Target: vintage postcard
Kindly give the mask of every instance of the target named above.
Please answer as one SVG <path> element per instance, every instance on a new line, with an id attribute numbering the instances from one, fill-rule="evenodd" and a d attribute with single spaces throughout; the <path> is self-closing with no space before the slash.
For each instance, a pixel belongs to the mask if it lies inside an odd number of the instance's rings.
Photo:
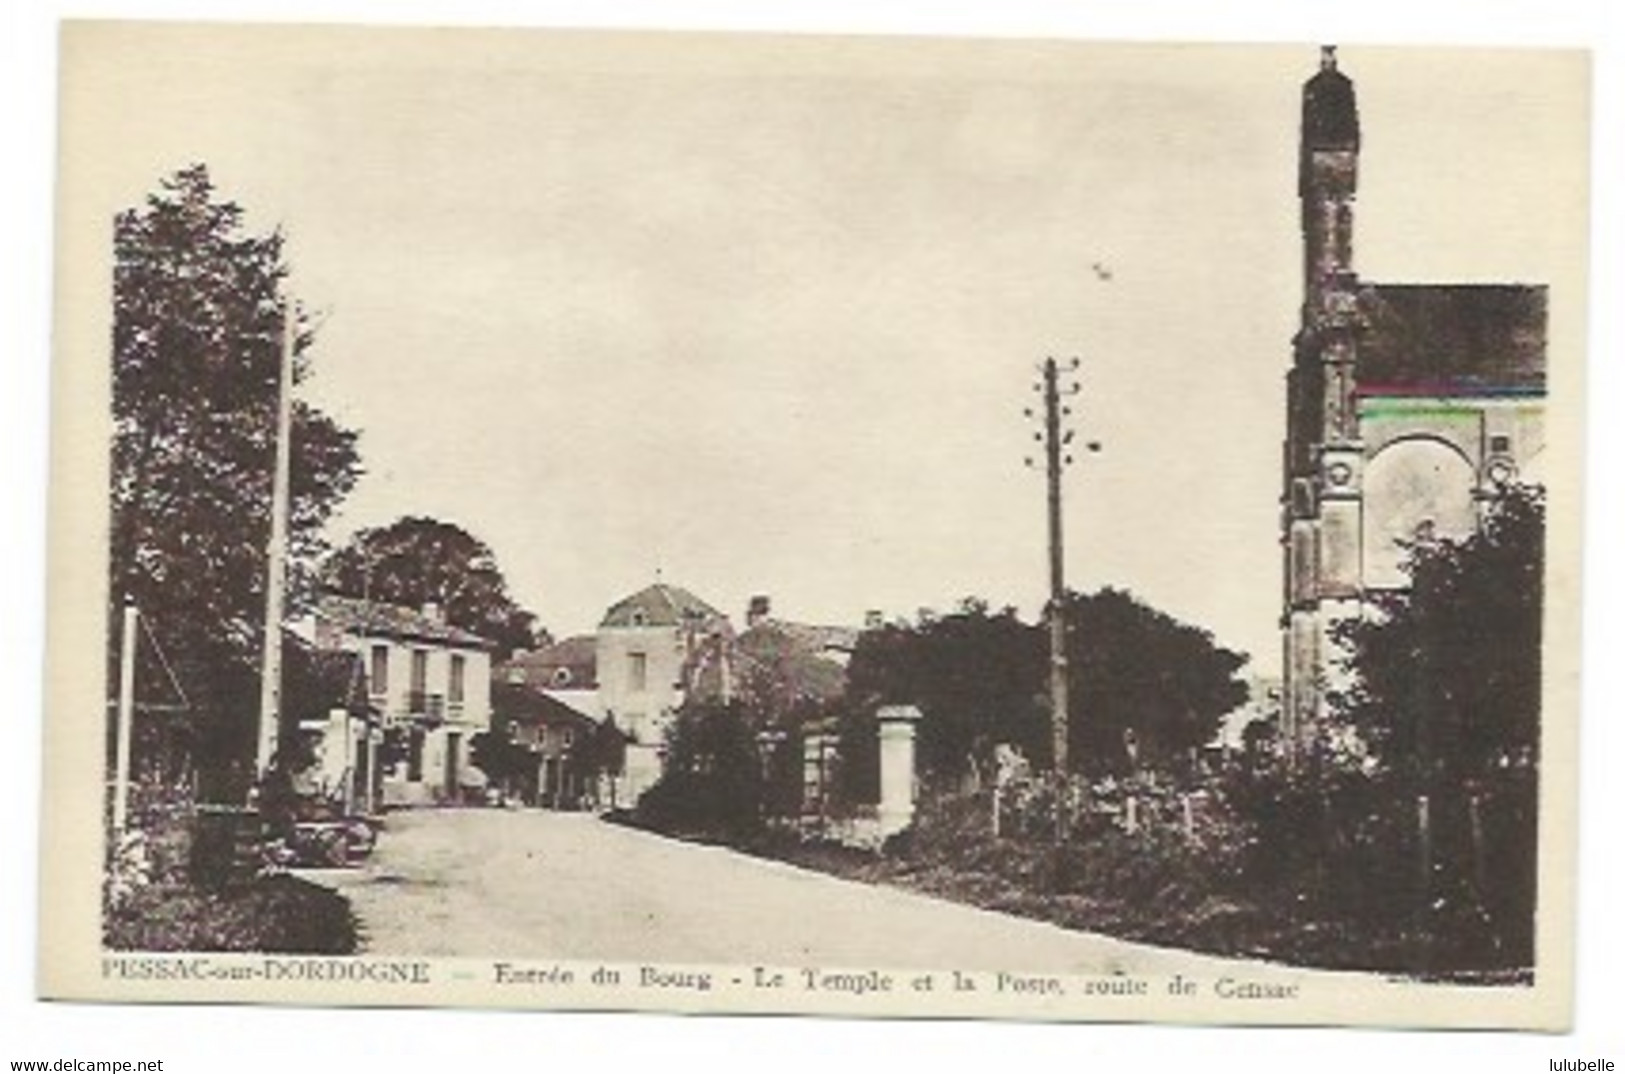
<path id="1" fill-rule="evenodd" d="M 1582 51 L 521 31 L 83 22 L 62 28 L 46 779 L 38 987 L 47 998 L 1563 1030 L 1573 995 L 1581 408 L 1585 352 L 1589 59 Z"/>

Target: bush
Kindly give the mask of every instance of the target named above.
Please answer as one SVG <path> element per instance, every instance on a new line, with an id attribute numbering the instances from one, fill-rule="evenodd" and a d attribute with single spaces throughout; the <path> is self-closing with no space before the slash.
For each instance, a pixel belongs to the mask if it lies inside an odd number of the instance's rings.
<path id="1" fill-rule="evenodd" d="M 1347 949 L 1340 957 L 1420 973 L 1510 969 L 1533 965 L 1536 782 L 1532 770 L 1508 768 L 1495 780 L 1428 796 L 1428 846 L 1423 845 L 1419 799 L 1414 785 L 1402 776 L 1349 768 L 1294 771 L 1282 764 L 1232 773 L 1224 789 L 1238 815 L 1255 833 L 1243 863 L 1245 890 L 1283 920 L 1336 933 Z"/>
<path id="2" fill-rule="evenodd" d="M 743 839 L 761 827 L 765 801 L 761 765 L 752 731 L 738 705 L 706 704 L 683 709 L 672 726 L 667 743 L 667 758 L 663 775 L 638 801 L 635 813 L 639 825 L 672 834 L 731 842 Z"/>
<path id="3" fill-rule="evenodd" d="M 1058 786 L 1048 777 L 1005 787 L 999 839 L 992 835 L 992 793 L 933 795 L 922 802 L 913 829 L 887 843 L 891 876 L 951 898 L 1142 941 L 1301 964 L 1483 979 L 1532 965 L 1534 774 L 1508 771 L 1493 789 L 1481 787 L 1432 807 L 1432 874 L 1423 888 L 1415 798 L 1396 782 L 1352 770 L 1307 774 L 1267 765 L 1233 770 L 1187 790 L 1154 775 L 1090 786 Z M 1479 797 L 1476 849 L 1468 802 Z M 1056 811 L 1066 816 L 1066 839 L 1057 841 Z M 1126 822 L 1128 799 L 1135 801 L 1133 831 Z"/>
<path id="4" fill-rule="evenodd" d="M 357 927 L 347 900 L 335 892 L 286 874 L 259 878 L 247 886 L 213 893 L 182 883 L 169 882 L 143 887 L 104 917 L 104 943 L 110 949 L 149 951 L 245 951 L 290 954 L 353 954 L 357 946 Z"/>
<path id="5" fill-rule="evenodd" d="M 195 847 L 193 811 L 151 810 L 142 815 L 143 825 L 128 832 L 108 861 L 103 920 L 103 943 L 111 949 L 153 951 L 248 951 L 315 954 L 351 954 L 358 945 L 357 926 L 347 900 L 336 892 L 288 875 L 259 876 L 246 882 L 205 888 L 194 881 L 191 865 Z"/>

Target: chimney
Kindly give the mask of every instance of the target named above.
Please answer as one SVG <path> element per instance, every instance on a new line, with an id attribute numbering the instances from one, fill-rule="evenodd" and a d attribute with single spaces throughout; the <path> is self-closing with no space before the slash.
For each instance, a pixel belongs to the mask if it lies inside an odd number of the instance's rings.
<path id="1" fill-rule="evenodd" d="M 422 606 L 421 612 L 424 618 L 436 623 L 444 623 L 444 615 L 442 607 L 440 603 L 433 601 L 426 601 Z"/>
<path id="2" fill-rule="evenodd" d="M 878 630 L 884 627 L 884 613 L 879 609 L 870 609 L 865 612 L 864 621 L 865 630 Z"/>
<path id="3" fill-rule="evenodd" d="M 753 627 L 769 618 L 771 610 L 770 596 L 763 594 L 758 594 L 751 597 L 748 604 L 746 619 L 747 627 Z"/>

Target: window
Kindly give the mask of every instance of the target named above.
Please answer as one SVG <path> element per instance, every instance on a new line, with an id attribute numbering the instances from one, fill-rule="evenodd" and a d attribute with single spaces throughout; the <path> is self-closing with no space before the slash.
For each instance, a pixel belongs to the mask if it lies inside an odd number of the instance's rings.
<path id="1" fill-rule="evenodd" d="M 564 749 L 570 749 L 574 742 L 574 733 L 572 728 L 566 728 L 562 730 L 561 738 L 561 742 Z"/>
<path id="2" fill-rule="evenodd" d="M 372 645 L 371 652 L 369 678 L 370 690 L 373 695 L 382 695 L 387 693 L 388 687 L 389 663 L 389 646 L 382 644 Z"/>
<path id="3" fill-rule="evenodd" d="M 450 667 L 448 691 L 448 698 L 451 704 L 460 704 L 464 699 L 464 686 L 466 658 L 461 654 L 452 654 L 450 658 Z"/>
<path id="4" fill-rule="evenodd" d="M 639 652 L 629 654 L 630 668 L 630 689 L 635 692 L 641 692 L 647 690 L 647 654 Z"/>
<path id="5" fill-rule="evenodd" d="M 1511 438 L 1506 435 L 1496 435 L 1490 437 L 1490 451 L 1496 453 L 1505 453 L 1509 451 L 1511 447 Z"/>
<path id="6" fill-rule="evenodd" d="M 559 667 L 553 673 L 551 677 L 552 684 L 556 687 L 565 687 L 569 685 L 572 680 L 570 669 L 566 667 Z"/>
<path id="7" fill-rule="evenodd" d="M 411 668 L 411 683 L 410 688 L 414 693 L 421 694 L 426 692 L 428 655 L 427 650 L 416 650 L 412 653 Z"/>

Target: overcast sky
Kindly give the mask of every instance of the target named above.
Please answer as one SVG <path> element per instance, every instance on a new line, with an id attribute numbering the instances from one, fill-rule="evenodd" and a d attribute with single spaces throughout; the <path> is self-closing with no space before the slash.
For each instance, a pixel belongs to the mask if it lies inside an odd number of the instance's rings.
<path id="1" fill-rule="evenodd" d="M 459 33 L 118 28 L 68 38 L 63 129 L 100 132 L 65 144 L 73 220 L 106 222 L 177 168 L 201 160 L 257 230 L 287 226 L 296 295 L 323 315 L 309 397 L 361 433 L 365 475 L 332 535 L 416 513 L 459 523 L 492 545 L 517 597 L 559 635 L 592 629 L 607 605 L 662 574 L 734 616 L 760 591 L 788 618 L 855 624 L 869 608 L 908 615 L 974 594 L 1035 613 L 1046 588 L 1043 478 L 1030 470 L 1034 365 L 1047 354 L 1082 358 L 1079 435 L 1106 445 L 1067 475 L 1067 576 L 1073 587 L 1124 586 L 1276 670 L 1280 582 L 1277 524 L 1283 384 L 1300 298 L 1295 159 L 1300 85 L 1316 69 L 1317 47 L 1220 48 Z M 1356 267 L 1380 281 L 1554 281 L 1575 264 L 1584 69 L 1571 55 L 1344 49 L 1340 59 L 1359 90 L 1365 141 L 1356 225 Z M 1574 349 L 1572 297 L 1553 292 L 1554 349 Z"/>

